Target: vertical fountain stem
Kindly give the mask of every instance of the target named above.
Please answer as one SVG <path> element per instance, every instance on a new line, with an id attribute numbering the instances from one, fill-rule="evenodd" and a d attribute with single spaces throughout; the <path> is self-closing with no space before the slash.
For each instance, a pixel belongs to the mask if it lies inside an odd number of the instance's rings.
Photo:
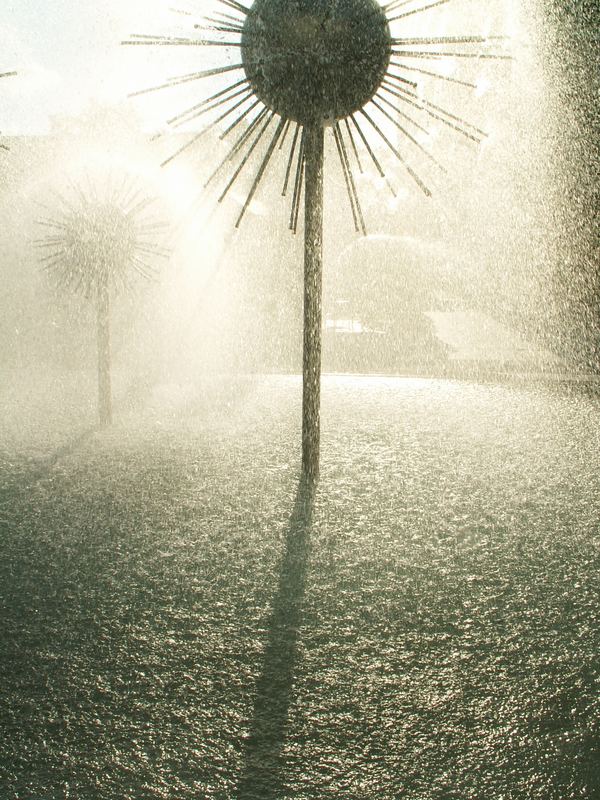
<path id="1" fill-rule="evenodd" d="M 305 126 L 305 176 L 304 317 L 303 373 L 302 440 L 302 469 L 304 476 L 312 482 L 317 480 L 319 472 L 320 408 L 322 317 L 322 261 L 323 239 L 323 174 L 324 128 L 320 121 L 315 121 Z"/>
<path id="2" fill-rule="evenodd" d="M 98 358 L 98 407 L 100 424 L 104 426 L 112 423 L 112 409 L 110 363 L 109 290 L 106 278 L 100 278 L 97 287 L 97 336 Z"/>

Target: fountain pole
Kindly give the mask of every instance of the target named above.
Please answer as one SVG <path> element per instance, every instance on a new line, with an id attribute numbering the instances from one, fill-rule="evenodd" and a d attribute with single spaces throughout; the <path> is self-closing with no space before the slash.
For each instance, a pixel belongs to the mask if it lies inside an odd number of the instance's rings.
<path id="1" fill-rule="evenodd" d="M 302 422 L 302 471 L 305 478 L 313 484 L 318 478 L 319 468 L 320 415 L 321 350 L 322 330 L 322 261 L 323 239 L 323 184 L 324 126 L 317 118 L 305 126 L 305 215 L 304 238 L 304 294 L 303 385 Z"/>
<path id="2" fill-rule="evenodd" d="M 112 409 L 110 363 L 110 323 L 109 290 L 107 279 L 103 276 L 98 280 L 97 293 L 97 337 L 98 359 L 98 386 L 99 420 L 102 426 L 110 425 L 112 421 Z"/>

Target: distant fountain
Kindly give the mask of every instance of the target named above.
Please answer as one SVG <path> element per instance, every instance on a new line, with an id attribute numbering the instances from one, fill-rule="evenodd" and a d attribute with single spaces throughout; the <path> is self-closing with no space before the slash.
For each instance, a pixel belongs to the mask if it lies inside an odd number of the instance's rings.
<path id="1" fill-rule="evenodd" d="M 95 303 L 97 322 L 98 409 L 100 425 L 109 425 L 112 421 L 110 320 L 111 294 L 131 289 L 133 276 L 137 275 L 147 279 L 157 272 L 151 257 L 166 255 L 166 251 L 156 243 L 156 237 L 165 224 L 147 211 L 153 200 L 143 195 L 140 188 L 126 179 L 118 186 L 109 186 L 102 195 L 95 186 L 86 193 L 78 186 L 76 201 L 70 201 L 59 195 L 55 195 L 60 211 L 37 220 L 39 226 L 48 232 L 34 243 L 44 254 L 40 259 L 43 268 L 60 289 L 68 289 Z"/>

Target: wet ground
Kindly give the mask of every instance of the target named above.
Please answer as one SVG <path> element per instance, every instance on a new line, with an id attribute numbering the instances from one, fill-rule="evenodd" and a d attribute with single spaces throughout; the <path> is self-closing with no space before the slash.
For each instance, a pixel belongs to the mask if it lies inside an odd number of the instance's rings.
<path id="1" fill-rule="evenodd" d="M 0 797 L 7 800 L 192 798 L 390 800 L 562 800 L 600 797 L 600 401 L 595 392 L 418 379 L 329 377 L 324 380 L 322 477 L 313 505 L 298 490 L 299 378 L 240 379 L 232 386 L 162 387 L 127 397 L 111 430 L 95 431 L 85 383 L 64 381 L 42 392 L 4 391 L 0 461 L 0 599 L 3 621 L 0 655 Z"/>

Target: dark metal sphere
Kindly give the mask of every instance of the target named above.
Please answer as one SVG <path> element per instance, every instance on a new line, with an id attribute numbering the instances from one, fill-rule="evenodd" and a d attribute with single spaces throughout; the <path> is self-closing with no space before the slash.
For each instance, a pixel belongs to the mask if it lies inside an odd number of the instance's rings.
<path id="1" fill-rule="evenodd" d="M 305 124 L 316 121 L 331 121 L 349 116 L 367 103 L 376 92 L 387 69 L 390 57 L 391 41 L 389 27 L 383 10 L 376 0 L 255 0 L 244 23 L 242 37 L 242 57 L 245 71 L 255 93 L 266 106 L 283 117 Z"/>

